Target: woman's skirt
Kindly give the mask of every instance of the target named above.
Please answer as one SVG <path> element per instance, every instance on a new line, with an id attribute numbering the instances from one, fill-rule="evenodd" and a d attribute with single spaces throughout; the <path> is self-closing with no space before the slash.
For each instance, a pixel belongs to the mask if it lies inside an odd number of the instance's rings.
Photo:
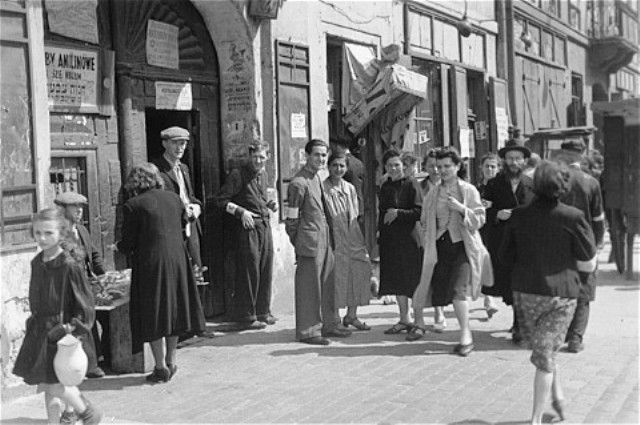
<path id="1" fill-rule="evenodd" d="M 438 261 L 435 265 L 431 281 L 432 301 L 432 306 L 445 306 L 450 304 L 455 300 L 466 300 L 470 295 L 470 285 L 471 267 L 466 254 L 463 241 L 452 243 L 449 232 L 445 232 L 436 242 Z"/>
<path id="2" fill-rule="evenodd" d="M 521 334 L 524 340 L 528 342 L 532 350 L 531 361 L 537 369 L 549 373 L 554 372 L 556 367 L 555 360 L 556 354 L 564 342 L 566 334 L 573 317 L 577 303 L 577 299 L 532 294 L 514 291 L 514 301 Z"/>

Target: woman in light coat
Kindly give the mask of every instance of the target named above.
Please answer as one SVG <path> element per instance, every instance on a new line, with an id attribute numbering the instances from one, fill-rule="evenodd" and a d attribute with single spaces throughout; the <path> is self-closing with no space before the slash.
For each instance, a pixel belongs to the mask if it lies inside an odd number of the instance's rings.
<path id="1" fill-rule="evenodd" d="M 453 303 L 455 313 L 461 329 L 460 342 L 455 348 L 454 353 L 465 357 L 474 349 L 473 340 L 469 325 L 469 298 L 477 300 L 482 285 L 490 286 L 494 283 L 489 254 L 483 244 L 478 230 L 485 223 L 485 211 L 479 194 L 475 186 L 457 177 L 463 162 L 455 148 L 445 148 L 436 153 L 436 161 L 441 181 L 433 190 L 429 191 L 423 203 L 421 219 L 423 230 L 424 257 L 421 278 L 413 297 L 415 320 L 415 326 L 423 328 L 417 332 L 424 335 L 424 321 L 421 307 L 432 306 L 443 306 Z"/>

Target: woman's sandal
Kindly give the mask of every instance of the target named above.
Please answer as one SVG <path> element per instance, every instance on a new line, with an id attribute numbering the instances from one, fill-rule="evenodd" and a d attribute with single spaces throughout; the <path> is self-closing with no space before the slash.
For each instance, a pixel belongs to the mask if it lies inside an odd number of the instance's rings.
<path id="1" fill-rule="evenodd" d="M 409 331 L 412 329 L 413 325 L 402 322 L 399 322 L 395 324 L 390 328 L 384 331 L 384 334 L 398 334 L 405 331 Z"/>
<path id="2" fill-rule="evenodd" d="M 558 399 L 552 401 L 552 406 L 555 411 L 558 415 L 560 421 L 564 421 L 565 418 L 564 413 L 564 407 L 565 405 L 564 400 Z"/>
<path id="3" fill-rule="evenodd" d="M 347 329 L 350 325 L 361 331 L 366 331 L 371 330 L 371 327 L 364 322 L 362 322 L 356 317 L 352 318 L 348 318 L 346 315 L 343 319 L 343 324 Z"/>
<path id="4" fill-rule="evenodd" d="M 405 339 L 408 341 L 415 341 L 422 338 L 426 333 L 426 329 L 423 327 L 416 325 L 414 325 L 408 333 Z"/>

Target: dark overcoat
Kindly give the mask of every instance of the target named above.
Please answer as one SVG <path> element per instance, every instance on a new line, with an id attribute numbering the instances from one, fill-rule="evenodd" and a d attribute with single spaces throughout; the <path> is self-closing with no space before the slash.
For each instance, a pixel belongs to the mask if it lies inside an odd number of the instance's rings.
<path id="1" fill-rule="evenodd" d="M 204 316 L 188 255 L 183 230 L 186 220 L 185 208 L 179 196 L 166 190 L 152 189 L 126 201 L 123 207 L 124 219 L 122 239 L 117 245 L 118 249 L 130 255 L 132 266 L 130 316 L 134 353 L 141 351 L 143 342 L 149 342 L 167 336 L 193 335 L 203 332 L 205 328 Z"/>
<path id="2" fill-rule="evenodd" d="M 498 256 L 498 251 L 500 247 L 506 226 L 509 220 L 503 221 L 497 218 L 498 211 L 504 209 L 512 209 L 527 205 L 534 199 L 532 179 L 522 174 L 515 193 L 512 189 L 510 179 L 504 172 L 500 172 L 488 182 L 484 190 L 484 199 L 491 202 L 491 207 L 486 210 L 486 221 L 483 232 L 486 246 L 490 254 L 494 273 L 494 287 L 482 287 L 482 293 L 493 296 L 500 296 L 507 305 L 511 305 L 513 301 L 511 286 L 511 273 L 510 266 L 501 262 Z"/>

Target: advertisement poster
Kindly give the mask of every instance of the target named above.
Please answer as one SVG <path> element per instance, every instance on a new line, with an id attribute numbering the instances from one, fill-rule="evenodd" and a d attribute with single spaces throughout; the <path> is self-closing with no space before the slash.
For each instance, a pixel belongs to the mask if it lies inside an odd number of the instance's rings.
<path id="1" fill-rule="evenodd" d="M 191 83 L 179 83 L 155 81 L 156 101 L 156 109 L 181 110 L 192 110 L 193 101 L 192 88 Z"/>
<path id="2" fill-rule="evenodd" d="M 47 81 L 49 109 L 53 111 L 71 112 L 98 113 L 98 90 L 99 86 L 98 59 L 98 52 L 94 51 L 72 48 L 65 48 L 50 46 L 44 46 Z"/>
<path id="3" fill-rule="evenodd" d="M 307 138 L 306 125 L 306 119 L 305 114 L 301 113 L 291 113 L 291 138 Z"/>
<path id="4" fill-rule="evenodd" d="M 504 147 L 505 143 L 509 136 L 508 133 L 508 129 L 509 125 L 508 118 L 505 108 L 496 107 L 495 109 L 497 130 L 497 149 Z"/>
<path id="5" fill-rule="evenodd" d="M 149 19 L 147 28 L 146 49 L 147 64 L 160 67 L 174 69 L 179 69 L 178 33 L 180 27 Z"/>
<path id="6" fill-rule="evenodd" d="M 46 0 L 45 3 L 49 28 L 51 32 L 75 39 L 84 41 L 99 45 L 97 15 L 97 0 L 75 0 L 71 1 L 67 0 Z"/>

